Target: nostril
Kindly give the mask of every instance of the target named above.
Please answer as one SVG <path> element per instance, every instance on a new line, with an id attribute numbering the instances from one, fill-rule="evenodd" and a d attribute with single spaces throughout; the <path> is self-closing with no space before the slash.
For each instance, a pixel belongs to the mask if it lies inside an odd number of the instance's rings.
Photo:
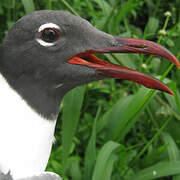
<path id="1" fill-rule="evenodd" d="M 146 49 L 148 47 L 145 45 L 128 45 L 131 47 L 142 49 Z"/>

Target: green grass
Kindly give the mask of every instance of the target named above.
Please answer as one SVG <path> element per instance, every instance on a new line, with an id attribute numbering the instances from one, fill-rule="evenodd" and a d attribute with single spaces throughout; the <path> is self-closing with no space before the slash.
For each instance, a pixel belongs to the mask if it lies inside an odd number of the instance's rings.
<path id="1" fill-rule="evenodd" d="M 85 86 L 76 88 L 67 94 L 61 106 L 61 110 L 55 134 L 57 141 L 54 145 L 47 169 L 55 172 L 63 176 L 65 180 L 130 180 L 147 180 L 151 179 L 170 180 L 180 180 L 180 110 L 180 96 L 179 92 L 180 84 L 180 71 L 167 61 L 153 56 L 133 54 L 106 54 L 101 57 L 115 63 L 147 73 L 164 81 L 175 93 L 174 97 L 161 92 L 147 89 L 131 82 L 111 79 L 91 83 Z M 155 0 L 157 1 L 133 0 L 128 0 L 124 1 L 116 0 L 57 0 L 1 0 L 0 7 L 1 30 L 0 31 L 0 43 L 6 33 L 16 20 L 26 14 L 35 10 L 45 9 L 64 10 L 68 11 L 87 19 L 97 28 L 111 34 L 126 37 L 135 37 L 155 41 L 165 46 L 179 57 L 180 53 L 180 2 L 175 0 L 169 1 Z M 171 11 L 171 16 L 164 15 L 166 11 Z"/>

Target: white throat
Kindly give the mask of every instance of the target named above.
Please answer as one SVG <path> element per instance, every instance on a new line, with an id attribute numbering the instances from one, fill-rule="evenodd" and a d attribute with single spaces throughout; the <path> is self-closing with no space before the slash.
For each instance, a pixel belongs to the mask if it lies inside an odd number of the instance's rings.
<path id="1" fill-rule="evenodd" d="M 45 170 L 49 157 L 51 150 L 52 145 L 54 138 L 54 132 L 56 121 L 47 120 L 42 117 L 32 110 L 27 104 L 8 84 L 0 73 L 0 171 L 7 173 L 9 170 L 15 179 L 20 178 L 31 176 L 41 173 Z"/>

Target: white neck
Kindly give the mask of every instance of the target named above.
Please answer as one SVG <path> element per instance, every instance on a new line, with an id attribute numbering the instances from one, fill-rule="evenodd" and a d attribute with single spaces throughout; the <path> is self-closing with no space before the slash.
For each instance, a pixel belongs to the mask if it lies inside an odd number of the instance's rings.
<path id="1" fill-rule="evenodd" d="M 45 170 L 50 154 L 52 145 L 54 138 L 54 132 L 56 121 L 47 120 L 42 117 L 32 110 L 27 104 L 8 84 L 4 78 L 0 74 L 0 171 L 6 172 L 10 171 L 14 178 L 21 178 L 35 175 L 41 173 Z"/>

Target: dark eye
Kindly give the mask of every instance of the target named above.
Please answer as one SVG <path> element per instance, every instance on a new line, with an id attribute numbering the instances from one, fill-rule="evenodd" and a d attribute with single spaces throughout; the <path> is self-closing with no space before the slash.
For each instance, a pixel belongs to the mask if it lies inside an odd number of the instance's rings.
<path id="1" fill-rule="evenodd" d="M 45 29 L 41 31 L 41 39 L 45 41 L 46 42 L 51 43 L 57 41 L 60 37 L 60 31 L 58 29 L 52 28 L 45 28 Z"/>

